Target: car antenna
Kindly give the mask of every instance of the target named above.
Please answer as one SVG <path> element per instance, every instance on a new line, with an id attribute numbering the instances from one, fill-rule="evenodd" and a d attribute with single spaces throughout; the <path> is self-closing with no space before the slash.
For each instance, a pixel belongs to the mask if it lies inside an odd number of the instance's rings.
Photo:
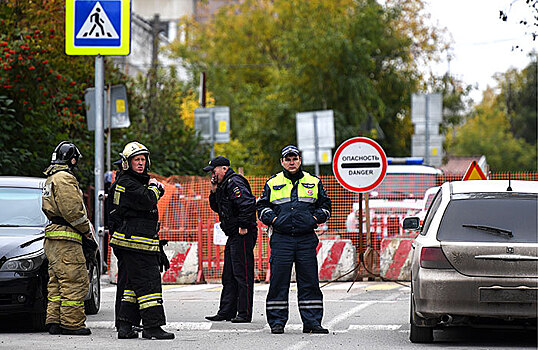
<path id="1" fill-rule="evenodd" d="M 507 191 L 512 191 L 511 184 L 511 174 L 509 171 L 508 176 L 509 183 L 508 186 Z"/>

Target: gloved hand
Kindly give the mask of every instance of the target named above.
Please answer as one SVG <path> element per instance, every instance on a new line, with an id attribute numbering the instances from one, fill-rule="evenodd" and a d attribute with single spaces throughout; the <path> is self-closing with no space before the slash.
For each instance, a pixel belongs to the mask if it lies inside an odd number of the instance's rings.
<path id="1" fill-rule="evenodd" d="M 159 256 L 160 272 L 167 271 L 170 267 L 170 263 L 167 257 L 163 247 L 168 244 L 168 240 L 164 239 L 163 240 L 159 240 L 159 244 L 160 252 Z"/>

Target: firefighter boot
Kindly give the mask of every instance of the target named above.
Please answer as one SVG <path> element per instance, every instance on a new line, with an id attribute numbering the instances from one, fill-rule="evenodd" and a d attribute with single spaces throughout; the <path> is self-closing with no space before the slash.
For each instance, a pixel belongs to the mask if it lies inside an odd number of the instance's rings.
<path id="1" fill-rule="evenodd" d="M 133 326 L 128 322 L 124 321 L 119 321 L 118 335 L 118 339 L 129 339 L 138 338 L 138 333 L 133 330 Z"/>
<path id="2" fill-rule="evenodd" d="M 161 327 L 157 326 L 158 327 L 154 327 L 148 328 L 143 330 L 142 335 L 143 338 L 150 339 L 154 338 L 157 339 L 175 339 L 175 334 L 164 331 Z"/>

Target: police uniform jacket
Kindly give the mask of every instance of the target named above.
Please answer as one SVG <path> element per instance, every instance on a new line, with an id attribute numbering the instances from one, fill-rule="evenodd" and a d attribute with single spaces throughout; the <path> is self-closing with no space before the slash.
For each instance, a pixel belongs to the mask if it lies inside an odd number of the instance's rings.
<path id="1" fill-rule="evenodd" d="M 269 178 L 264 187 L 261 195 L 257 202 L 257 206 L 258 216 L 263 223 L 273 227 L 273 231 L 282 234 L 297 235 L 313 233 L 315 228 L 320 224 L 328 220 L 331 214 L 331 200 L 327 195 L 323 186 L 319 178 L 301 170 L 294 174 L 289 173 L 285 168 L 283 171 Z M 276 222 L 272 222 L 276 217 Z"/>
<path id="2" fill-rule="evenodd" d="M 147 173 L 140 174 L 128 169 L 122 173 L 110 189 L 109 196 L 113 196 L 109 216 L 109 222 L 114 224 L 112 226 L 113 231 L 110 242 L 110 246 L 116 248 L 132 250 L 139 252 L 151 254 L 159 254 L 158 219 L 158 214 L 157 203 L 164 193 L 164 190 L 160 190 L 155 184 L 148 184 L 150 177 Z"/>
<path id="3" fill-rule="evenodd" d="M 51 165 L 44 173 L 47 177 L 43 190 L 42 201 L 42 210 L 51 222 L 45 229 L 45 237 L 48 239 L 63 239 L 77 242 L 82 244 L 82 235 L 87 234 L 90 230 L 90 223 L 87 216 L 87 212 L 83 200 L 83 194 L 79 187 L 78 181 L 67 165 Z"/>
<path id="4" fill-rule="evenodd" d="M 215 192 L 210 192 L 209 199 L 211 209 L 217 213 L 221 224 L 221 228 L 227 236 L 237 235 L 240 227 L 250 229 L 256 226 L 256 200 L 252 193 L 249 183 L 243 176 L 234 172 L 232 168 L 229 168 L 226 173 L 223 179 L 217 186 Z"/>

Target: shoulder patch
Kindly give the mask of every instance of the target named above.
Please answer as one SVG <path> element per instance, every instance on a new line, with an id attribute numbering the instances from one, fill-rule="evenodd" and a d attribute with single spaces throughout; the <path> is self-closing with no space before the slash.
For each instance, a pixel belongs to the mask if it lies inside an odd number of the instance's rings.
<path id="1" fill-rule="evenodd" d="M 233 192 L 235 196 L 235 197 L 239 198 L 241 195 L 241 191 L 239 187 L 237 185 L 235 188 L 234 186 Z"/>

